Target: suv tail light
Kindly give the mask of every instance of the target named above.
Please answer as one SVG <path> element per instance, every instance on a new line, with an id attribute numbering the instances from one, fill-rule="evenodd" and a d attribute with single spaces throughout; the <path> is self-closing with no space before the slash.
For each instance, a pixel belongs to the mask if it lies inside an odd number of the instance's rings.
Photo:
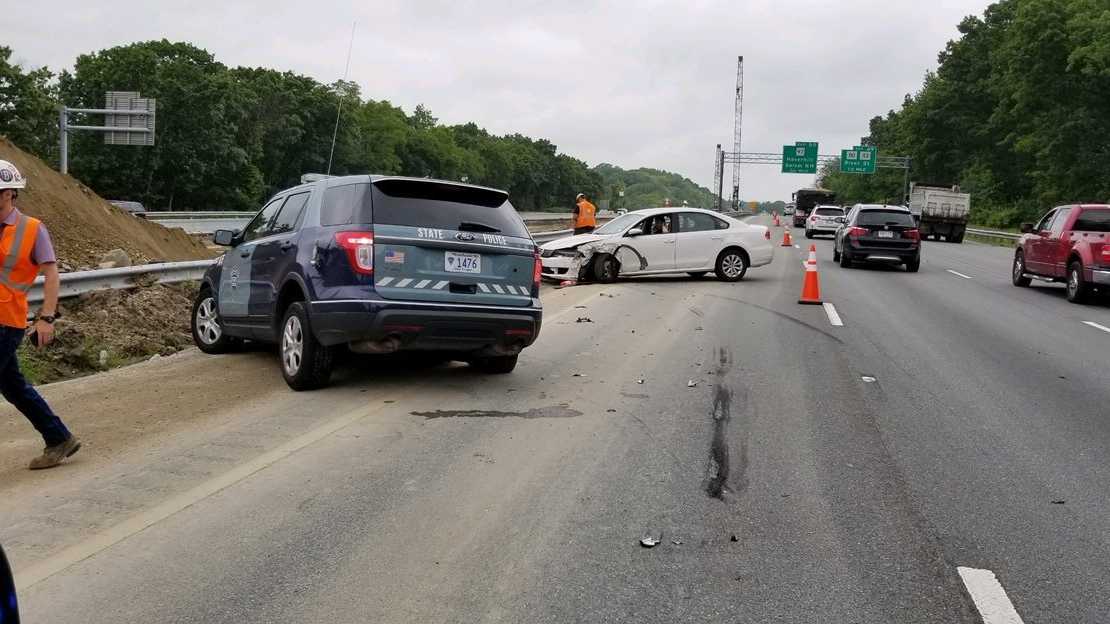
<path id="1" fill-rule="evenodd" d="M 1110 242 L 1104 241 L 1102 245 L 1101 252 L 1101 261 L 1104 266 L 1110 266 Z"/>
<path id="2" fill-rule="evenodd" d="M 346 253 L 352 269 L 358 274 L 373 275 L 374 250 L 373 245 L 373 233 L 368 231 L 348 231 L 335 233 L 335 237 L 338 244 Z"/>
<path id="3" fill-rule="evenodd" d="M 920 233 L 918 229 L 911 229 L 907 230 L 904 230 L 902 234 L 903 238 L 904 238 L 920 242 Z"/>
<path id="4" fill-rule="evenodd" d="M 771 240 L 771 234 L 769 229 L 765 229 L 764 238 L 767 240 Z"/>
<path id="5" fill-rule="evenodd" d="M 814 214 L 810 216 L 810 220 L 811 222 L 815 222 L 817 221 L 817 217 L 816 214 Z"/>
<path id="6" fill-rule="evenodd" d="M 542 268 L 541 255 L 539 247 L 536 247 L 534 253 L 533 291 L 533 296 L 539 296 L 539 289 L 541 284 Z"/>
<path id="7" fill-rule="evenodd" d="M 851 238 L 857 238 L 869 235 L 869 230 L 866 228 L 856 226 L 852 226 L 848 231 L 848 236 Z"/>

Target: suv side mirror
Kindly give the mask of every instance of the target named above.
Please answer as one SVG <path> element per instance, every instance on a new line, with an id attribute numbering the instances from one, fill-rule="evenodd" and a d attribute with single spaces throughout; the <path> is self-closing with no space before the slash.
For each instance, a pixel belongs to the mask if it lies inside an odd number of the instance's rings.
<path id="1" fill-rule="evenodd" d="M 1030 223 L 1022 223 L 1020 226 L 1020 233 L 1027 234 L 1033 232 L 1034 224 Z"/>
<path id="2" fill-rule="evenodd" d="M 639 228 L 633 228 L 626 233 L 626 237 L 634 237 L 643 235 L 643 230 Z"/>
<path id="3" fill-rule="evenodd" d="M 237 232 L 232 230 L 220 229 L 214 232 L 213 240 L 216 245 L 225 246 L 233 246 Z"/>
<path id="4" fill-rule="evenodd" d="M 847 222 L 847 218 L 842 216 L 843 217 L 838 217 L 834 220 L 839 224 L 844 224 Z"/>

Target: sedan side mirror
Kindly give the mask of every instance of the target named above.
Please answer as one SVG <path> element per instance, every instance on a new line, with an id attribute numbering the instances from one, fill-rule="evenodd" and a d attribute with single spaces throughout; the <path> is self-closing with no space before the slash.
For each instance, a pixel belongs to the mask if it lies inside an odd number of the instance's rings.
<path id="1" fill-rule="evenodd" d="M 1030 223 L 1022 223 L 1020 226 L 1020 232 L 1024 234 L 1033 233 L 1034 224 Z"/>
<path id="2" fill-rule="evenodd" d="M 633 228 L 626 233 L 626 237 L 634 237 L 643 235 L 643 230 L 639 228 Z"/>
<path id="3" fill-rule="evenodd" d="M 237 231 L 223 229 L 219 229 L 214 232 L 213 240 L 216 245 L 225 246 L 233 246 L 236 236 Z"/>
<path id="4" fill-rule="evenodd" d="M 847 221 L 846 217 L 838 217 L 834 220 L 839 224 L 845 224 Z"/>

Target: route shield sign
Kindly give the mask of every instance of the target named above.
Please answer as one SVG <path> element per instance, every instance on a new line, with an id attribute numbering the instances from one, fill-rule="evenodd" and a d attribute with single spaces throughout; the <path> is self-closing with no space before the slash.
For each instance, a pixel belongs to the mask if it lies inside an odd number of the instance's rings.
<path id="1" fill-rule="evenodd" d="M 840 167 L 842 172 L 847 173 L 855 173 L 872 174 L 876 172 L 877 148 L 865 146 L 855 146 L 854 148 L 841 150 L 841 156 Z"/>
<path id="2" fill-rule="evenodd" d="M 815 174 L 817 169 L 818 151 L 818 144 L 814 142 L 797 142 L 793 145 L 783 145 L 782 168 L 782 173 L 802 173 Z"/>

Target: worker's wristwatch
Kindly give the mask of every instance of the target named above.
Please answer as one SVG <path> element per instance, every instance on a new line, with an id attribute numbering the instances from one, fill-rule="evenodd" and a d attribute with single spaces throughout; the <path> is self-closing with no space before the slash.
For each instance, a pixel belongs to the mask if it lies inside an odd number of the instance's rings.
<path id="1" fill-rule="evenodd" d="M 59 315 L 39 315 L 37 320 L 43 321 L 49 324 L 53 324 Z"/>

